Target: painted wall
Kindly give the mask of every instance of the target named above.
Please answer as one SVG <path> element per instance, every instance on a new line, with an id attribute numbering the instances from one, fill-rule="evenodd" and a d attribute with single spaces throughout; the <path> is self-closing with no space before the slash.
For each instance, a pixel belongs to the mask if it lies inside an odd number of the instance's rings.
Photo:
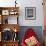
<path id="1" fill-rule="evenodd" d="M 38 38 L 41 43 L 43 43 L 43 33 L 42 26 L 21 26 L 20 29 L 19 35 L 20 43 L 22 39 L 24 35 L 24 34 L 27 30 L 28 28 L 32 28 L 37 35 Z"/>
<path id="2" fill-rule="evenodd" d="M 44 0 L 44 6 L 43 4 L 44 8 L 44 26 L 46 26 L 46 0 Z"/>
<path id="3" fill-rule="evenodd" d="M 19 17 L 20 22 L 20 25 L 25 26 L 42 26 L 43 24 L 43 13 L 42 8 L 43 8 L 42 4 L 42 0 L 22 0 L 18 2 L 22 3 L 21 4 L 21 8 L 19 9 L 21 9 L 20 14 L 20 18 Z M 36 20 L 25 20 L 25 7 L 36 7 Z M 21 18 L 21 21 L 20 19 Z"/>
<path id="4" fill-rule="evenodd" d="M 17 1 L 18 4 L 16 5 L 20 7 L 19 12 L 19 16 L 20 14 L 19 18 L 19 22 L 20 26 L 43 26 L 43 11 L 42 0 L 20 0 L 22 1 L 18 0 Z M 36 20 L 25 20 L 25 7 L 36 7 Z M 8 0 L 10 1 L 6 0 L 0 0 L 0 6 L 4 7 L 5 5 L 5 7 L 9 6 L 7 7 L 11 6 L 15 6 L 15 5 L 14 1 L 16 0 Z M 11 16 L 11 18 L 12 18 L 12 17 Z M 10 19 L 9 18 L 9 20 L 10 20 Z M 15 20 L 14 21 L 15 23 Z"/>
<path id="5" fill-rule="evenodd" d="M 25 30 L 28 28 L 27 26 L 33 26 L 33 27 L 30 27 L 33 28 L 37 34 L 41 42 L 44 40 L 42 38 L 43 38 L 43 34 L 42 33 L 43 33 L 42 27 L 40 27 L 40 26 L 43 26 L 43 17 L 45 17 L 43 16 L 43 6 L 42 6 L 42 0 L 21 0 L 21 1 L 20 0 L 17 0 L 17 2 L 18 3 L 17 6 L 19 6 L 19 15 L 21 15 L 19 16 L 19 24 L 20 24 L 20 26 L 24 26 L 24 27 L 20 27 L 21 29 L 20 29 L 20 34 L 19 35 L 20 35 L 20 41 Z M 36 20 L 25 20 L 25 7 L 36 7 Z M 15 3 L 14 2 L 15 0 L 0 0 L 0 7 L 4 7 L 5 6 L 5 7 L 15 6 Z M 10 23 L 10 21 L 15 23 L 15 17 L 13 19 L 14 21 L 11 21 L 12 17 L 8 17 L 9 18 L 9 23 Z M 34 26 L 36 26 L 35 28 Z M 37 26 L 39 26 L 37 27 Z M 26 27 L 25 27 L 26 26 Z M 39 29 L 39 30 L 38 30 Z M 22 35 L 21 35 L 22 34 Z"/>

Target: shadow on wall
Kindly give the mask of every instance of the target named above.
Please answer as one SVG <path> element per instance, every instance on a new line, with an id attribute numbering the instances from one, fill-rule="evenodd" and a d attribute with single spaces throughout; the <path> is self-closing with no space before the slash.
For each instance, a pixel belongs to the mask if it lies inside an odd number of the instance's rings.
<path id="1" fill-rule="evenodd" d="M 42 26 L 21 26 L 20 28 L 19 37 L 20 41 L 21 41 L 25 32 L 28 28 L 32 28 L 34 31 L 35 32 L 36 32 L 38 38 L 41 43 L 43 43 L 43 33 Z"/>

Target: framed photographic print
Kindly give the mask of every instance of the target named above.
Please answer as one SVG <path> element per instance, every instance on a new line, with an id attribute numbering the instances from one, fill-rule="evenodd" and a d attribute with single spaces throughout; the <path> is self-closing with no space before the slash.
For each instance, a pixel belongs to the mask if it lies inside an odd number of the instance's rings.
<path id="1" fill-rule="evenodd" d="M 28 20 L 35 20 L 36 18 L 36 7 L 25 7 L 25 19 Z"/>
<path id="2" fill-rule="evenodd" d="M 9 15 L 9 10 L 2 10 L 2 15 Z"/>
<path id="3" fill-rule="evenodd" d="M 18 23 L 17 20 L 18 17 L 16 16 L 12 16 L 8 18 L 8 24 L 17 24 Z"/>
<path id="4" fill-rule="evenodd" d="M 0 16 L 0 25 L 1 23 L 1 14 Z"/>
<path id="5" fill-rule="evenodd" d="M 1 31 L 0 33 L 0 42 L 1 40 Z"/>

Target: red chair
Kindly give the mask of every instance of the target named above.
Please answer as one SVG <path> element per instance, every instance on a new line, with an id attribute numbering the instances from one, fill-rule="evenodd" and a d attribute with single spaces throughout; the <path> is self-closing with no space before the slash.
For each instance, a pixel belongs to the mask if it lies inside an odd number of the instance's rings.
<path id="1" fill-rule="evenodd" d="M 27 31 L 25 33 L 23 38 L 22 39 L 21 46 L 26 46 L 25 39 L 29 39 L 28 38 L 33 36 L 36 37 L 37 40 L 37 35 L 36 34 L 32 28 L 31 28 L 27 29 Z M 40 46 L 42 45 L 38 42 L 35 46 Z"/>

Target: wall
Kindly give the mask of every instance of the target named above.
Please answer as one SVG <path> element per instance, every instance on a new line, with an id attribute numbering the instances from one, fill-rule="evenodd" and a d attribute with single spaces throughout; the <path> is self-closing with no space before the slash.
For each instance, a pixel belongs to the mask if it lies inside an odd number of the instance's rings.
<path id="1" fill-rule="evenodd" d="M 18 0 L 17 1 L 18 4 L 16 5 L 19 6 L 19 16 L 20 14 L 19 18 L 19 22 L 20 26 L 37 26 L 35 27 L 31 27 L 34 28 L 34 29 L 36 32 L 41 42 L 42 42 L 43 38 L 42 40 L 43 36 L 42 32 L 43 33 L 42 27 L 39 26 L 43 26 L 43 19 L 44 15 L 43 17 L 43 11 L 42 0 L 20 0 L 22 1 Z M 25 7 L 36 7 L 36 20 L 25 20 Z M 8 7 L 12 6 L 16 6 L 15 5 L 14 1 L 16 0 L 0 0 L 0 6 L 2 7 L 6 6 L 5 7 L 9 6 Z M 26 28 L 27 30 L 27 27 L 19 27 L 21 28 L 20 31 L 20 37 L 21 35 L 21 33 L 25 31 Z M 9 17 L 9 21 L 11 18 L 13 17 Z M 16 18 L 13 19 L 14 21 L 12 22 L 15 22 L 15 20 L 14 19 Z M 21 39 L 22 37 L 19 38 Z M 25 28 L 25 29 L 24 30 L 24 28 Z M 23 34 L 22 33 L 22 35 L 23 35 Z"/>
<path id="2" fill-rule="evenodd" d="M 44 6 L 43 4 L 44 8 L 43 6 L 44 10 L 44 26 L 46 26 L 46 0 L 44 0 Z"/>
<path id="3" fill-rule="evenodd" d="M 20 41 L 21 41 L 24 35 L 25 31 L 27 31 L 28 28 L 32 28 L 37 35 L 38 38 L 41 43 L 43 43 L 43 36 L 42 32 L 43 34 L 42 30 L 42 26 L 21 26 L 20 28 L 19 37 Z"/>
<path id="4" fill-rule="evenodd" d="M 20 0 L 22 1 L 18 0 L 17 1 L 18 4 L 16 5 L 20 7 L 19 12 L 19 16 L 20 14 L 19 18 L 19 22 L 20 26 L 43 26 L 43 10 L 42 10 L 43 8 L 42 4 L 42 0 Z M 36 20 L 25 20 L 25 7 L 36 7 Z M 16 0 L 9 0 L 10 1 L 6 0 L 0 0 L 0 6 L 3 6 L 1 7 L 6 6 L 15 6 L 15 5 L 14 1 Z"/>
<path id="5" fill-rule="evenodd" d="M 21 6 L 20 10 L 21 8 L 20 14 L 20 18 L 19 18 L 20 22 L 19 20 L 20 24 L 20 25 L 25 26 L 43 26 L 43 13 L 42 8 L 43 8 L 42 4 L 42 0 L 22 0 L 17 2 L 20 2 Z M 36 7 L 36 20 L 25 20 L 25 7 Z M 21 18 L 21 21 L 20 19 Z"/>
<path id="6" fill-rule="evenodd" d="M 44 5 L 44 40 L 45 46 L 46 46 L 46 0 L 44 0 L 43 4 L 44 3 L 43 7 Z"/>

